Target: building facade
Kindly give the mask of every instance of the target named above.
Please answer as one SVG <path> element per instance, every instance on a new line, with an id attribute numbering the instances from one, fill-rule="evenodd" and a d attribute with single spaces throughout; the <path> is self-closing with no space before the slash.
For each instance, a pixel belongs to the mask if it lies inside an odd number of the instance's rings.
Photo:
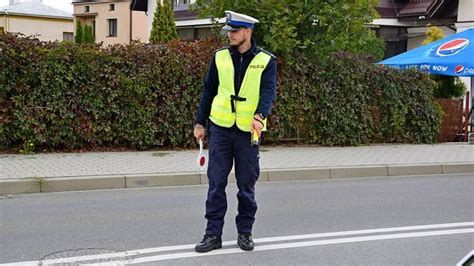
<path id="1" fill-rule="evenodd" d="M 196 2 L 193 0 L 173 0 L 173 7 L 177 32 L 181 40 L 192 41 L 192 40 L 205 38 L 213 36 L 211 28 L 213 22 L 209 19 L 202 19 L 198 18 L 198 13 L 190 10 L 190 5 Z M 154 16 L 153 15 L 156 9 L 157 4 L 157 0 L 133 0 L 131 6 L 132 9 L 136 11 L 140 11 L 145 13 L 147 17 L 147 40 L 151 32 L 152 25 Z M 221 18 L 218 23 L 224 23 L 226 19 Z"/>
<path id="2" fill-rule="evenodd" d="M 37 0 L 29 2 L 22 2 L 11 0 L 10 1 L 8 6 L 0 7 L 0 35 L 5 32 L 14 33 L 20 33 L 29 36 L 33 35 L 43 41 L 61 41 L 65 40 L 69 41 L 73 41 L 73 16 L 69 13 L 43 4 L 41 0 Z"/>
<path id="3" fill-rule="evenodd" d="M 135 40 L 145 42 L 148 40 L 147 21 L 147 17 L 145 13 L 131 10 L 131 0 L 73 0 L 74 10 L 74 26 L 80 21 L 82 25 L 88 25 L 92 27 L 94 39 L 96 43 L 102 43 L 107 46 L 108 45 L 120 43 L 127 44 Z"/>

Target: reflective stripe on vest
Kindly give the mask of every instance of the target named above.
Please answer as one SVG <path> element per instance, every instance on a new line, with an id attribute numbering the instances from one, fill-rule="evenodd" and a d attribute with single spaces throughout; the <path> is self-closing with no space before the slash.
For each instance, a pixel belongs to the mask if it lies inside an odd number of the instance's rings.
<path id="1" fill-rule="evenodd" d="M 233 63 L 229 49 L 223 49 L 215 53 L 215 58 L 218 74 L 219 81 L 218 94 L 214 97 L 211 108 L 210 120 L 217 125 L 228 128 L 233 126 L 236 123 L 239 129 L 246 132 L 250 132 L 252 121 L 259 102 L 261 78 L 263 72 L 272 57 L 264 52 L 259 52 L 252 60 L 247 69 L 238 95 L 235 95 L 234 84 L 234 68 Z M 266 130 L 266 120 L 264 120 L 264 130 Z"/>

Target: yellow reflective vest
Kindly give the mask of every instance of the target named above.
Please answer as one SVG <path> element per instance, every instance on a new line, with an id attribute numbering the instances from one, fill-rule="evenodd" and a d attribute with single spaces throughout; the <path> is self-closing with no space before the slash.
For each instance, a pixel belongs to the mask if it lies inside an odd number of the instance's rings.
<path id="1" fill-rule="evenodd" d="M 224 49 L 216 52 L 215 58 L 219 81 L 218 91 L 212 102 L 210 116 L 210 120 L 217 125 L 224 127 L 229 128 L 236 124 L 239 129 L 246 132 L 250 132 L 252 121 L 259 102 L 261 77 L 263 72 L 270 60 L 271 56 L 261 51 L 256 55 L 250 63 L 247 69 L 240 89 L 238 95 L 235 95 L 234 82 L 234 68 L 233 63 L 229 49 Z M 264 121 L 264 132 L 266 129 L 266 118 Z"/>

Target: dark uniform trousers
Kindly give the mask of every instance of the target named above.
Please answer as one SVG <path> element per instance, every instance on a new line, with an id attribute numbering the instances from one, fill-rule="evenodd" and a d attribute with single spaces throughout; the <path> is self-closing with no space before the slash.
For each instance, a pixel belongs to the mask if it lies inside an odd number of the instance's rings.
<path id="1" fill-rule="evenodd" d="M 236 225 L 239 233 L 251 233 L 257 209 L 255 197 L 255 184 L 260 174 L 259 161 L 259 146 L 251 146 L 251 137 L 249 132 L 245 132 L 238 129 L 236 125 L 230 128 L 221 127 L 211 123 L 209 131 L 209 163 L 207 173 L 209 180 L 209 186 L 206 204 L 206 214 L 205 216 L 208 221 L 206 230 L 206 234 L 218 236 L 221 236 L 224 223 L 224 219 L 227 208 L 227 202 L 225 189 L 228 182 L 228 177 L 233 165 L 235 159 L 235 173 L 238 189 L 238 214 L 236 217 Z"/>

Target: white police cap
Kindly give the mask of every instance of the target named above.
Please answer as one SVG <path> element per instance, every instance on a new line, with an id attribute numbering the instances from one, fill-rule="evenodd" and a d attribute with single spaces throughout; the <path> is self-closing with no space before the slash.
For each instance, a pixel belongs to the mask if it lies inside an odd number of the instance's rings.
<path id="1" fill-rule="evenodd" d="M 252 28 L 253 30 L 254 24 L 259 22 L 259 20 L 247 15 L 231 11 L 226 10 L 225 12 L 226 16 L 227 19 L 226 24 L 223 28 L 223 30 L 229 30 L 227 31 L 237 30 L 241 28 Z"/>

